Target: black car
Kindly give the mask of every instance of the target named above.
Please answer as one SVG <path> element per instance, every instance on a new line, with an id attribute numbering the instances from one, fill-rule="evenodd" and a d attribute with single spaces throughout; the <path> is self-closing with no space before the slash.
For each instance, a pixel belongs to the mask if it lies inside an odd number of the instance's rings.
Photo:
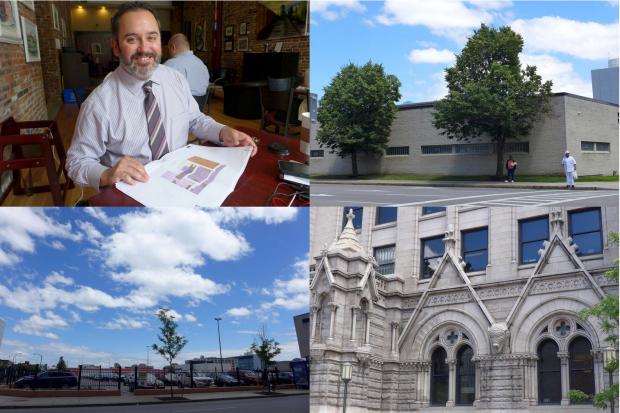
<path id="1" fill-rule="evenodd" d="M 61 388 L 65 389 L 77 387 L 78 383 L 76 376 L 70 372 L 50 371 L 46 371 L 37 374 L 36 376 L 25 376 L 19 379 L 15 382 L 14 387 L 19 388 L 24 388 L 28 387 L 32 389 L 41 388 Z"/>

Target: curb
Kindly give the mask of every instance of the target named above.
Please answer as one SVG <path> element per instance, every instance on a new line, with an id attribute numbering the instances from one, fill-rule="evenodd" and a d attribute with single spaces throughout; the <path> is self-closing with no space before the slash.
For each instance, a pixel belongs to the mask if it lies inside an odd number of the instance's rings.
<path id="1" fill-rule="evenodd" d="M 85 404 L 71 404 L 46 406 L 40 405 L 29 406 L 19 405 L 15 406 L 15 405 L 8 406 L 4 405 L 0 406 L 0 410 L 11 409 L 32 409 L 45 408 L 49 409 L 56 408 L 89 407 L 123 406 L 155 405 L 164 404 L 176 404 L 202 402 L 209 402 L 231 400 L 258 399 L 260 398 L 285 397 L 309 395 L 309 391 L 306 392 L 293 394 L 276 394 L 269 396 L 260 395 L 250 396 L 244 396 L 221 398 L 200 399 L 192 400 L 160 401 L 129 402 L 100 404 L 91 403 Z"/>
<path id="2" fill-rule="evenodd" d="M 312 180 L 310 185 L 317 184 L 357 185 L 375 185 L 398 186 L 443 187 L 472 188 L 505 188 L 553 190 L 566 190 L 565 185 L 543 185 L 533 184 L 529 185 L 525 184 L 483 184 L 485 183 L 478 184 L 465 182 L 461 183 L 456 183 L 437 181 L 438 182 L 416 181 L 407 181 L 403 182 L 397 181 L 377 181 L 373 180 L 363 181 L 356 180 L 352 181 L 348 181 L 336 180 L 332 181 L 318 180 Z M 616 188 L 606 188 L 595 186 L 579 186 L 574 190 L 619 190 Z"/>

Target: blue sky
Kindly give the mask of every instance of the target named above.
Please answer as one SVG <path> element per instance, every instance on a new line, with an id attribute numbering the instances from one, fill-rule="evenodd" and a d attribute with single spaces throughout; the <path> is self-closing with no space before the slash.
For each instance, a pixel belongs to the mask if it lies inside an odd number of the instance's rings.
<path id="1" fill-rule="evenodd" d="M 313 91 L 322 96 L 324 88 L 343 66 L 352 63 L 360 65 L 370 60 L 383 65 L 387 73 L 396 75 L 401 81 L 401 102 L 419 102 L 439 99 L 447 93 L 443 70 L 454 63 L 454 54 L 459 54 L 467 39 L 482 22 L 497 27 L 508 25 L 523 36 L 525 44 L 521 57 L 522 64 L 536 65 L 544 80 L 553 80 L 555 92 L 568 92 L 592 98 L 590 70 L 607 67 L 608 59 L 618 57 L 618 1 L 568 1 L 436 0 L 397 0 L 375 1 L 341 0 L 313 0 L 311 4 L 311 83 Z"/>
<path id="2" fill-rule="evenodd" d="M 4 338 L 0 347 L 0 359 L 10 359 L 19 351 L 18 360 L 40 361 L 33 353 L 42 353 L 44 363 L 56 363 L 61 355 L 73 366 L 82 363 L 129 365 L 146 361 L 147 345 L 155 343 L 159 325 L 155 312 L 163 306 L 176 311 L 180 333 L 190 339 L 179 361 L 202 355 L 213 356 L 219 355 L 215 317 L 221 316 L 223 356 L 239 355 L 248 350 L 257 332 L 264 325 L 267 333 L 281 343 L 283 352 L 279 359 L 285 360 L 300 356 L 292 316 L 308 312 L 308 211 L 302 208 L 224 208 L 215 210 L 185 209 L 70 209 L 2 208 L 0 212 L 0 317 L 6 321 Z M 150 351 L 150 361 L 157 366 L 164 365 L 163 359 Z"/>

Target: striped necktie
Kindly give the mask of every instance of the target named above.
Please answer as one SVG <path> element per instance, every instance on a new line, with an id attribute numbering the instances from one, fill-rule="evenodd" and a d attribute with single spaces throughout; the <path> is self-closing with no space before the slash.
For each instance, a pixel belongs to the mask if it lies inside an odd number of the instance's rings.
<path id="1" fill-rule="evenodd" d="M 150 146 L 152 151 L 152 159 L 155 160 L 159 159 L 169 151 L 166 141 L 165 132 L 157 102 L 152 91 L 152 81 L 148 81 L 142 86 L 145 93 L 145 98 L 144 103 L 148 129 Z"/>

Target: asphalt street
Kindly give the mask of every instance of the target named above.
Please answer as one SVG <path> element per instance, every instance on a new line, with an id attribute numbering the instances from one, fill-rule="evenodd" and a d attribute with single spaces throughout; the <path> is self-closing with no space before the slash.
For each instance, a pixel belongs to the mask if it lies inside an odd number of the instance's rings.
<path id="1" fill-rule="evenodd" d="M 307 413 L 309 409 L 309 396 L 305 395 L 295 396 L 244 399 L 201 402 L 187 402 L 124 406 L 76 407 L 36 408 L 0 410 L 4 412 L 35 413 L 43 413 L 47 412 L 54 413 L 66 412 L 71 413 L 212 413 L 233 413 L 237 412 L 268 413 Z"/>
<path id="2" fill-rule="evenodd" d="M 470 188 L 384 185 L 356 185 L 311 183 L 311 206 L 374 206 L 378 205 L 403 206 L 445 206 L 449 205 L 501 207 L 516 206 L 520 207 L 551 206 L 590 206 L 594 205 L 618 207 L 619 190 L 571 190 L 499 188 Z"/>

